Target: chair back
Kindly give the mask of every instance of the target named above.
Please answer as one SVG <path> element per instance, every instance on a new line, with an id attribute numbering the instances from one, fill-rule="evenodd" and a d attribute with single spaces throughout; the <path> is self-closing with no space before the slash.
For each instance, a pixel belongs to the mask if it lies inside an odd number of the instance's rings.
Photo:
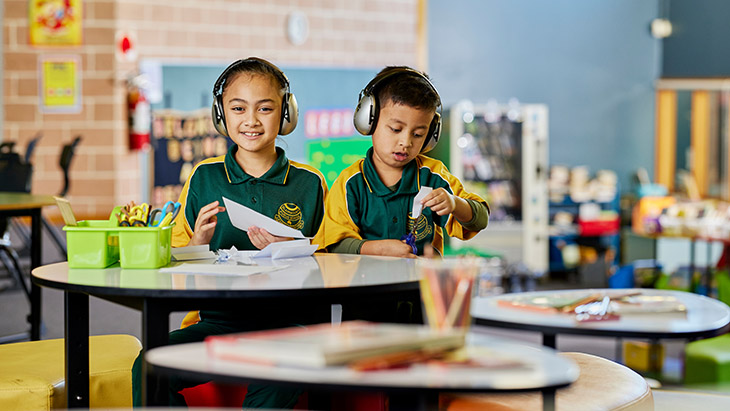
<path id="1" fill-rule="evenodd" d="M 81 140 L 81 136 L 76 136 L 72 142 L 63 146 L 59 160 L 59 164 L 63 172 L 64 180 L 64 186 L 62 190 L 59 194 L 60 197 L 64 197 L 67 193 L 70 187 L 69 174 L 69 170 L 72 159 L 75 153 L 75 149 Z"/>
<path id="2" fill-rule="evenodd" d="M 38 132 L 34 138 L 29 141 L 26 150 L 24 158 L 25 163 L 28 164 L 32 164 L 31 159 L 32 159 L 32 155 L 36 146 L 38 142 L 41 138 L 43 133 L 39 132 Z"/>
<path id="3" fill-rule="evenodd" d="M 29 193 L 31 189 L 33 166 L 22 161 L 18 153 L 5 150 L 6 145 L 0 148 L 0 191 L 13 192 L 22 192 Z"/>

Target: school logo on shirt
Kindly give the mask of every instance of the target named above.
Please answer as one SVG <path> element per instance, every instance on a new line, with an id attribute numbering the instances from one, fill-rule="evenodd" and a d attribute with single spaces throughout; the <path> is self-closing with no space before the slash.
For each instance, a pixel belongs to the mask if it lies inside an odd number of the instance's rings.
<path id="1" fill-rule="evenodd" d="M 296 204 L 292 203 L 283 203 L 279 208 L 275 216 L 274 217 L 275 221 L 279 222 L 290 227 L 298 230 L 302 228 L 304 224 L 302 220 L 302 215 L 301 210 Z"/>
<path id="2" fill-rule="evenodd" d="M 415 224 L 416 225 L 415 232 L 416 241 L 422 240 L 428 237 L 432 232 L 432 226 L 429 222 L 425 215 L 421 214 L 417 220 Z M 410 218 L 407 223 L 408 227 L 409 232 L 411 229 L 411 225 L 414 224 Z"/>

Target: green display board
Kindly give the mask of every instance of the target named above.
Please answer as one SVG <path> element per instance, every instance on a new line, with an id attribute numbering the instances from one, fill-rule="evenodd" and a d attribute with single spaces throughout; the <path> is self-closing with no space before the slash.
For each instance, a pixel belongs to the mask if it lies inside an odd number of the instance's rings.
<path id="1" fill-rule="evenodd" d="M 306 144 L 307 162 L 321 171 L 330 187 L 341 171 L 358 160 L 364 157 L 368 150 L 372 145 L 372 140 L 368 137 L 345 137 L 341 138 L 333 138 L 309 139 Z"/>

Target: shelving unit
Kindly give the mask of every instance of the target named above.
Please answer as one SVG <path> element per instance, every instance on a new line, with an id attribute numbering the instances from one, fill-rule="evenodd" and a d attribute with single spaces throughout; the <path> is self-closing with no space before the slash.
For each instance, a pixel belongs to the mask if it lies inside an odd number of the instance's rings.
<path id="1" fill-rule="evenodd" d="M 610 201 L 603 202 L 595 201 L 575 202 L 567 195 L 562 202 L 549 201 L 550 230 L 549 251 L 549 272 L 554 273 L 572 271 L 578 271 L 582 285 L 601 287 L 606 286 L 606 276 L 590 278 L 590 274 L 584 267 L 574 266 L 566 267 L 564 260 L 563 247 L 575 245 L 592 247 L 597 250 L 597 258 L 604 258 L 605 264 L 615 266 L 619 264 L 620 242 L 620 227 L 598 227 L 587 232 L 585 225 L 582 230 L 577 221 L 581 204 L 597 204 L 601 209 L 614 211 L 618 214 L 620 210 L 618 190 L 616 196 Z M 552 224 L 557 213 L 563 211 L 575 216 L 576 220 L 570 227 L 558 226 Z M 605 259 L 605 252 L 613 252 L 613 258 Z"/>
<path id="2" fill-rule="evenodd" d="M 451 247 L 456 248 L 466 246 L 498 251 L 510 262 L 522 262 L 534 273 L 542 274 L 548 270 L 548 208 L 547 185 L 548 143 L 548 109 L 546 105 L 536 104 L 501 106 L 494 104 L 475 106 L 469 102 L 462 102 L 448 109 L 449 157 L 449 167 L 452 174 L 459 178 L 468 190 L 477 193 L 489 202 L 491 210 L 489 227 L 467 243 L 451 238 Z"/>

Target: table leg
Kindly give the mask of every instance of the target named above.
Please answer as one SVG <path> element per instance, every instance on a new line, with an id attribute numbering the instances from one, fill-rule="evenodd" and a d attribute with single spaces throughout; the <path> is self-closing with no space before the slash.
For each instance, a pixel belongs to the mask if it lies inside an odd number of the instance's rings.
<path id="1" fill-rule="evenodd" d="M 427 392 L 411 393 L 394 393 L 389 395 L 389 411 L 409 411 L 413 410 L 430 411 L 437 411 L 439 408 L 439 394 L 435 391 L 425 391 Z"/>
<path id="2" fill-rule="evenodd" d="M 64 325 L 65 331 L 65 372 L 68 408 L 89 408 L 89 295 L 66 291 L 65 296 L 65 321 Z"/>
<path id="3" fill-rule="evenodd" d="M 543 389 L 542 395 L 543 397 L 543 411 L 554 411 L 556 408 L 556 390 L 553 388 Z"/>
<path id="4" fill-rule="evenodd" d="M 555 349 L 556 347 L 556 334 L 543 333 L 543 340 L 542 344 L 547 347 Z"/>
<path id="5" fill-rule="evenodd" d="M 41 208 L 31 210 L 31 242 L 30 259 L 31 271 L 41 265 L 41 251 L 42 247 L 41 228 Z M 39 286 L 31 283 L 30 310 L 29 320 L 31 327 L 30 337 L 32 341 L 36 341 L 40 339 L 41 318 L 41 291 Z"/>
<path id="6" fill-rule="evenodd" d="M 688 291 L 692 292 L 696 291 L 692 288 L 693 279 L 694 277 L 695 261 L 695 249 L 696 243 L 693 237 L 690 241 L 690 256 L 689 277 L 687 283 L 690 288 Z"/>
<path id="7" fill-rule="evenodd" d="M 169 322 L 169 316 L 170 312 L 164 308 L 164 304 L 149 300 L 145 300 L 143 310 L 142 339 L 143 353 L 150 349 L 162 346 L 168 344 Z M 155 378 L 150 377 L 148 366 L 146 361 L 142 361 L 142 397 L 145 405 L 150 406 L 159 406 L 168 404 L 168 394 L 167 379 L 163 377 Z"/>
<path id="8" fill-rule="evenodd" d="M 711 290 L 711 286 L 712 282 L 711 279 L 712 275 L 711 270 L 712 246 L 713 244 L 709 239 L 706 243 L 706 262 L 703 279 L 702 283 L 705 289 L 705 291 L 703 295 L 708 296 L 712 296 Z"/>

